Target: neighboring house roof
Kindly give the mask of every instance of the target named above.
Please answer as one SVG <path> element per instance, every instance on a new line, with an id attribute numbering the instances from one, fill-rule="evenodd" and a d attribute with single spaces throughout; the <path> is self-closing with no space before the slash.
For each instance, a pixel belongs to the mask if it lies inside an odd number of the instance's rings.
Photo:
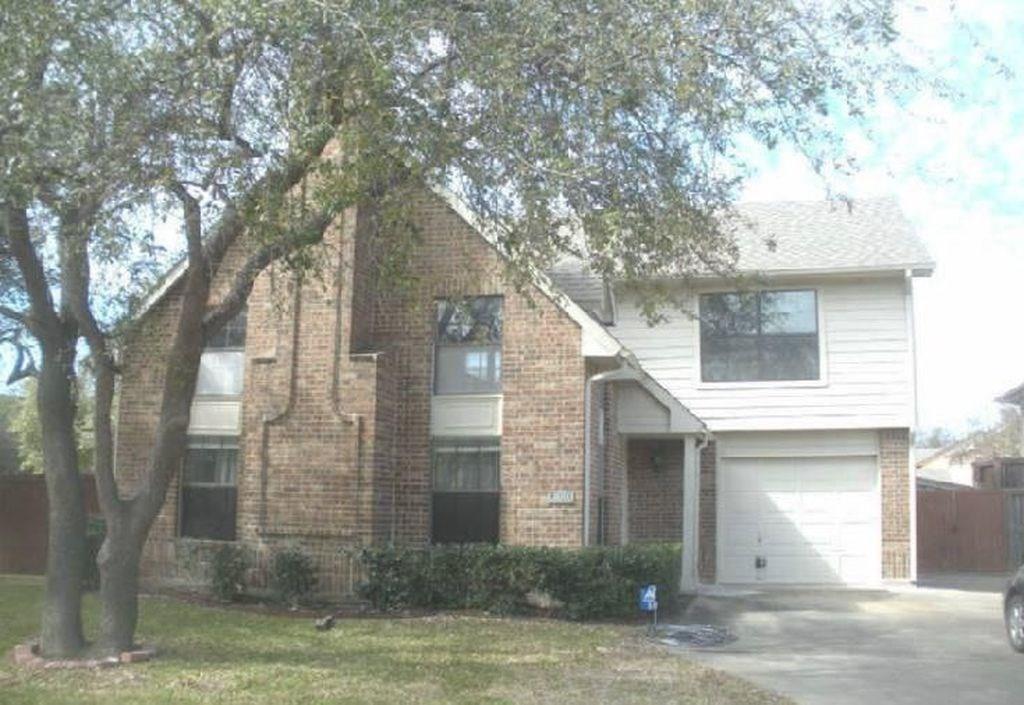
<path id="1" fill-rule="evenodd" d="M 973 469 L 971 463 L 981 455 L 981 451 L 976 448 L 972 438 L 966 438 L 940 448 L 926 449 L 915 449 L 915 475 L 919 481 L 924 480 L 953 484 L 960 487 L 973 485 Z"/>
<path id="2" fill-rule="evenodd" d="M 1008 404 L 1012 404 L 1024 407 L 1024 382 L 1016 387 L 1004 393 L 1000 396 L 996 398 L 997 402 Z"/>
<path id="3" fill-rule="evenodd" d="M 546 274 L 559 289 L 593 315 L 603 322 L 610 322 L 612 318 L 605 284 L 600 277 L 592 275 L 578 259 L 565 259 L 546 270 Z"/>
<path id="4" fill-rule="evenodd" d="M 918 490 L 943 490 L 947 491 L 964 490 L 973 490 L 973 486 L 953 482 L 933 479 L 925 477 L 917 477 L 916 482 Z"/>
<path id="5" fill-rule="evenodd" d="M 915 449 L 915 465 L 919 468 L 929 465 L 941 464 L 946 465 L 959 462 L 968 462 L 980 456 L 983 452 L 975 447 L 974 438 L 968 437 L 948 444 L 940 448 L 928 449 Z M 930 451 L 925 455 L 920 453 L 926 450 Z"/>

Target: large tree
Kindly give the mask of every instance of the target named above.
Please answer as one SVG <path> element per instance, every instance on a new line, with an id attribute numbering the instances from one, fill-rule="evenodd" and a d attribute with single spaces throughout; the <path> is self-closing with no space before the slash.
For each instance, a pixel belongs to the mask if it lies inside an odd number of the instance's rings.
<path id="1" fill-rule="evenodd" d="M 301 270 L 337 212 L 372 200 L 390 220 L 384 250 L 400 254 L 415 230 L 402 226 L 407 192 L 429 181 L 457 191 L 489 228 L 516 275 L 568 254 L 582 256 L 602 275 L 638 281 L 729 268 L 736 256 L 725 224 L 744 169 L 736 141 L 796 144 L 823 168 L 842 157 L 832 115 L 855 116 L 902 75 L 891 48 L 895 36 L 891 3 L 874 1 L 722 0 L 498 0 L 491 2 L 436 0 L 91 0 L 3 0 L 0 11 L 0 208 L 0 339 L 39 354 L 38 403 L 50 507 L 50 548 L 41 642 L 46 654 L 70 654 L 83 649 L 79 589 L 84 553 L 84 518 L 74 438 L 75 378 L 80 364 L 89 364 L 95 387 L 95 472 L 108 534 L 100 554 L 102 618 L 99 645 L 109 652 L 131 646 L 136 624 L 139 557 L 180 461 L 204 342 L 241 309 L 258 274 L 277 259 Z M 131 493 L 118 487 L 113 468 L 111 405 L 117 382 L 117 340 L 135 285 L 149 281 L 145 264 L 154 261 L 150 223 L 168 211 L 180 213 L 184 264 L 181 305 L 166 361 L 162 405 L 150 456 Z M 248 254 L 226 294 L 211 300 L 211 285 L 227 250 L 242 241 Z M 396 272 L 403 264 L 397 256 L 381 264 Z"/>

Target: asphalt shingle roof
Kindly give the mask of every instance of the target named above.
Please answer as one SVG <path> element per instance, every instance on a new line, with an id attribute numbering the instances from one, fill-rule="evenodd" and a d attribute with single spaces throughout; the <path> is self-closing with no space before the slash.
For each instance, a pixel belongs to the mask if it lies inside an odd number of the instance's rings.
<path id="1" fill-rule="evenodd" d="M 930 273 L 935 264 L 894 198 L 856 199 L 851 203 L 819 201 L 750 202 L 737 205 L 739 216 L 732 231 L 740 252 L 738 271 L 764 273 L 842 271 L 870 271 L 911 269 L 921 273 Z M 603 299 L 600 279 L 588 271 L 580 260 L 566 259 L 547 271 L 554 283 L 568 296 L 593 310 Z"/>
<path id="2" fill-rule="evenodd" d="M 931 258 L 894 198 L 856 199 L 848 206 L 840 201 L 740 203 L 738 209 L 743 221 L 734 231 L 740 251 L 739 268 L 744 271 L 832 270 L 837 269 L 901 269 L 906 268 L 930 270 L 933 266 Z"/>

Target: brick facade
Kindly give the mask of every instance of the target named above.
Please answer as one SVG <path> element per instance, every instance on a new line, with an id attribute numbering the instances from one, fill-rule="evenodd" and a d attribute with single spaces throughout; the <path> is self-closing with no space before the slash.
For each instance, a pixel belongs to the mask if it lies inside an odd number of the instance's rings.
<path id="1" fill-rule="evenodd" d="M 413 208 L 420 237 L 410 255 L 416 277 L 403 288 L 385 287 L 374 276 L 375 243 L 388 234 L 374 231 L 372 212 L 347 213 L 328 235 L 323 251 L 326 275 L 298 284 L 292 276 L 272 269 L 259 276 L 249 301 L 237 486 L 237 539 L 253 558 L 252 583 L 263 586 L 270 554 L 278 545 L 299 545 L 317 560 L 324 591 L 345 593 L 356 578 L 351 557 L 360 546 L 393 542 L 417 545 L 429 542 L 431 501 L 430 422 L 433 364 L 434 302 L 437 298 L 499 294 L 503 296 L 502 362 L 504 421 L 501 439 L 501 540 L 511 544 L 573 546 L 582 542 L 584 361 L 579 326 L 537 289 L 521 293 L 509 283 L 498 255 L 440 200 L 426 195 Z M 140 322 L 126 347 L 119 411 L 118 472 L 128 490 L 133 476 L 145 464 L 157 418 L 166 343 L 178 313 L 179 297 L 173 289 Z M 143 571 L 150 581 L 188 583 L 201 580 L 215 543 L 177 537 L 178 489 L 176 482 L 150 535 Z M 616 433 L 605 433 L 606 444 L 595 444 L 595 491 L 606 498 L 605 535 L 611 543 L 620 536 L 624 458 Z M 228 255 L 213 289 L 222 292 L 245 253 L 241 245 Z M 556 489 L 574 492 L 571 505 L 549 505 L 545 496 Z M 610 393 L 597 398 L 610 409 Z M 543 340 L 544 354 L 537 355 L 537 341 Z"/>
<path id="2" fill-rule="evenodd" d="M 237 542 L 251 555 L 251 583 L 265 587 L 271 554 L 281 546 L 298 545 L 316 560 L 324 593 L 349 595 L 359 578 L 356 557 L 359 547 L 392 543 L 421 546 L 431 540 L 431 412 L 435 302 L 440 297 L 503 295 L 502 368 L 503 425 L 500 442 L 500 540 L 509 544 L 577 547 L 584 542 L 584 392 L 588 377 L 614 368 L 613 362 L 584 359 L 579 325 L 536 288 L 521 292 L 509 282 L 499 256 L 441 200 L 425 194 L 412 208 L 419 236 L 408 255 L 416 271 L 403 288 L 378 282 L 375 263 L 388 233 L 379 231 L 372 210 L 348 211 L 329 232 L 322 250 L 324 275 L 302 281 L 273 266 L 258 278 L 249 301 L 237 484 Z M 616 384 L 594 382 L 591 403 L 591 521 L 585 538 L 590 544 L 680 539 L 682 518 L 683 439 L 627 440 L 615 432 Z M 174 288 L 135 325 L 124 352 L 117 441 L 118 473 L 126 492 L 147 460 L 157 421 L 167 343 L 181 303 Z M 883 507 L 883 573 L 885 578 L 906 578 L 910 570 L 908 429 L 879 430 Z M 221 543 L 178 538 L 178 482 L 173 483 L 147 545 L 142 571 L 149 582 L 192 584 L 204 580 L 210 556 Z M 716 454 L 713 442 L 700 452 L 698 570 L 702 582 L 714 582 L 716 569 Z M 229 253 L 214 283 L 214 303 L 246 253 L 243 243 Z M 571 503 L 549 504 L 549 492 L 571 491 Z"/>
<path id="3" fill-rule="evenodd" d="M 714 583 L 716 578 L 717 515 L 716 474 L 716 447 L 714 442 L 710 442 L 701 451 L 699 481 L 700 490 L 699 505 L 699 529 L 698 576 L 701 581 L 707 583 Z"/>
<path id="4" fill-rule="evenodd" d="M 683 498 L 683 470 L 684 450 L 682 441 L 674 439 L 656 440 L 637 439 L 628 441 L 629 540 L 633 542 L 666 541 L 679 542 L 682 537 Z"/>
<path id="5" fill-rule="evenodd" d="M 911 575 L 911 553 L 910 540 L 911 536 L 909 456 L 909 430 L 904 428 L 879 430 L 879 461 L 881 473 L 882 517 L 882 579 L 909 579 Z"/>

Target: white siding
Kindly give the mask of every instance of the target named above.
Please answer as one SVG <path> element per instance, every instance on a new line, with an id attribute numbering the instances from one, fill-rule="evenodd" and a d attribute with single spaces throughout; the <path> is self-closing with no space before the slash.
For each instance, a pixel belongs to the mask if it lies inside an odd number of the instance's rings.
<path id="1" fill-rule="evenodd" d="M 616 393 L 618 430 L 621 433 L 668 433 L 671 429 L 671 420 L 669 410 L 651 396 L 649 392 L 635 382 L 621 383 Z"/>
<path id="2" fill-rule="evenodd" d="M 766 383 L 711 385 L 700 382 L 698 323 L 686 314 L 671 310 L 668 321 L 649 327 L 634 300 L 627 295 L 619 295 L 617 325 L 611 330 L 636 356 L 649 373 L 715 431 L 903 427 L 913 426 L 914 406 L 913 370 L 904 281 L 901 275 L 886 278 L 801 281 L 793 285 L 816 288 L 821 311 L 820 324 L 824 337 L 821 383 Z M 691 297 L 688 310 L 695 311 L 696 303 Z"/>

